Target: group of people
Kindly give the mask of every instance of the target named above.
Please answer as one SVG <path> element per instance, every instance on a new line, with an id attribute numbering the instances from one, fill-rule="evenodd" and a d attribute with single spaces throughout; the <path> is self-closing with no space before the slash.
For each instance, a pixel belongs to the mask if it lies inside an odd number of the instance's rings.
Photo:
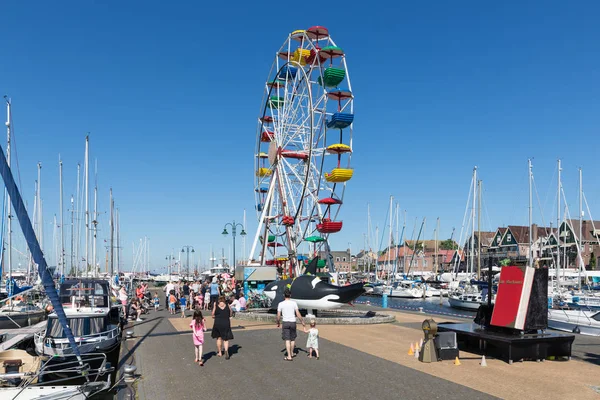
<path id="1" fill-rule="evenodd" d="M 175 282 L 169 282 L 164 288 L 166 298 L 165 302 L 171 314 L 175 315 L 179 305 L 182 318 L 186 316 L 185 310 L 194 310 L 190 324 L 195 354 L 195 361 L 200 367 L 204 365 L 203 347 L 204 343 L 204 334 L 207 330 L 206 319 L 203 312 L 210 311 L 213 321 L 211 337 L 216 340 L 217 356 L 230 360 L 230 341 L 234 339 L 230 319 L 236 312 L 246 310 L 247 304 L 241 285 L 232 279 L 227 279 L 217 276 L 211 280 L 190 282 L 183 281 Z M 300 320 L 304 332 L 308 334 L 306 347 L 308 352 L 308 357 L 319 359 L 319 333 L 314 320 L 309 321 L 309 328 L 300 313 L 297 303 L 291 299 L 291 291 L 287 288 L 284 292 L 284 300 L 278 304 L 276 323 L 282 330 L 282 338 L 285 342 L 286 352 L 285 361 L 292 361 L 295 356 L 294 352 L 297 336 L 296 317 Z M 131 302 L 130 307 L 137 312 L 137 304 L 149 294 L 147 284 L 141 284 L 136 290 L 136 296 Z M 123 287 L 119 293 L 119 298 L 126 307 L 127 301 L 127 294 Z M 158 311 L 160 302 L 158 294 L 154 293 L 152 300 L 153 307 Z M 140 320 L 141 311 L 136 317 Z"/>
<path id="2" fill-rule="evenodd" d="M 295 345 L 297 335 L 296 318 L 300 319 L 304 332 L 308 334 L 307 345 L 309 359 L 313 357 L 313 352 L 317 360 L 319 359 L 319 347 L 318 340 L 319 334 L 315 320 L 310 320 L 310 328 L 307 329 L 304 319 L 300 313 L 297 303 L 291 299 L 291 293 L 288 289 L 284 291 L 284 301 L 278 304 L 277 317 L 277 326 L 282 328 L 282 338 L 285 342 L 286 354 L 284 360 L 293 361 Z M 217 352 L 217 357 L 225 356 L 226 361 L 230 359 L 229 348 L 229 341 L 234 339 L 231 328 L 230 319 L 233 315 L 233 308 L 225 296 L 219 295 L 213 306 L 211 314 L 214 320 L 211 337 L 216 340 Z M 203 353 L 204 333 L 207 329 L 206 322 L 201 309 L 196 308 L 191 323 L 193 343 L 195 347 L 195 362 L 202 366 L 204 365 Z"/>
<path id="3" fill-rule="evenodd" d="M 166 296 L 165 304 L 169 309 L 172 315 L 176 313 L 176 308 L 180 306 L 182 317 L 185 317 L 185 310 L 212 310 L 221 295 L 231 304 L 232 311 L 242 311 L 246 309 L 246 300 L 242 289 L 240 285 L 235 283 L 235 279 L 227 279 L 217 276 L 210 281 L 200 282 L 202 281 L 189 282 L 185 281 L 169 282 L 164 289 Z"/>
<path id="4" fill-rule="evenodd" d="M 141 316 L 145 309 L 144 304 L 150 297 L 150 293 L 147 282 L 138 285 L 135 291 L 135 296 L 130 299 L 125 285 L 121 285 L 118 292 L 118 298 L 123 308 L 123 315 L 126 319 L 130 315 L 135 315 L 137 323 L 138 322 L 142 321 Z"/>

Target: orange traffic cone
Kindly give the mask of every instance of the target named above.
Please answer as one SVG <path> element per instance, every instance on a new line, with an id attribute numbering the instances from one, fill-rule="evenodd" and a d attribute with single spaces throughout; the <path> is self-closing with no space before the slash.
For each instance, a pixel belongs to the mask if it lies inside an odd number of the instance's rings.
<path id="1" fill-rule="evenodd" d="M 411 343 L 409 351 L 408 350 L 408 355 L 410 356 L 414 355 L 414 348 L 412 343 Z"/>
<path id="2" fill-rule="evenodd" d="M 454 363 L 454 365 L 458 365 L 457 366 L 461 365 L 461 363 L 458 357 L 456 357 Z"/>
<path id="3" fill-rule="evenodd" d="M 415 351 L 421 350 L 420 349 L 419 342 L 416 342 L 415 345 Z"/>

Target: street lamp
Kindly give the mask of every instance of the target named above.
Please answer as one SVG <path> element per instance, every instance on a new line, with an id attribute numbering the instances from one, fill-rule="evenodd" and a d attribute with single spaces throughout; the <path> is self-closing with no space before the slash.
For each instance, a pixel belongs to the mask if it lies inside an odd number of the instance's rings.
<path id="1" fill-rule="evenodd" d="M 169 280 L 170 282 L 172 278 L 171 277 L 172 272 L 171 267 L 172 269 L 172 263 L 175 259 L 175 257 L 171 255 L 168 255 L 164 258 L 169 262 L 168 264 L 168 268 Z"/>
<path id="2" fill-rule="evenodd" d="M 192 253 L 196 252 L 195 251 L 193 247 L 194 246 L 184 245 L 181 251 L 183 253 L 185 253 L 187 249 L 187 253 L 186 272 L 186 277 L 189 276 L 189 258 L 190 248 Z"/>
<path id="3" fill-rule="evenodd" d="M 237 223 L 234 221 L 231 223 L 226 223 L 224 227 L 224 229 L 222 233 L 223 236 L 227 236 L 229 234 L 227 230 L 227 226 L 230 226 L 232 231 L 233 245 L 233 266 L 235 272 L 236 262 L 236 252 L 235 247 L 236 229 L 238 226 L 242 228 L 241 229 L 240 236 L 245 236 L 246 234 L 244 227 L 241 223 Z"/>

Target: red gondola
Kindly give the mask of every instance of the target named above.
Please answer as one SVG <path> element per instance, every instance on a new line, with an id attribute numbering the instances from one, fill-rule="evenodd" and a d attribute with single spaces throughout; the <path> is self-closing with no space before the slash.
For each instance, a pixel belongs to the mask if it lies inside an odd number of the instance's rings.
<path id="1" fill-rule="evenodd" d="M 332 221 L 328 218 L 324 218 L 320 224 L 317 224 L 317 230 L 321 233 L 329 234 L 330 233 L 336 233 L 340 231 L 341 231 L 343 223 L 341 221 L 337 222 Z"/>
<path id="2" fill-rule="evenodd" d="M 324 198 L 319 200 L 318 203 L 320 204 L 331 205 L 342 204 L 342 202 L 341 200 L 330 197 L 328 198 Z"/>

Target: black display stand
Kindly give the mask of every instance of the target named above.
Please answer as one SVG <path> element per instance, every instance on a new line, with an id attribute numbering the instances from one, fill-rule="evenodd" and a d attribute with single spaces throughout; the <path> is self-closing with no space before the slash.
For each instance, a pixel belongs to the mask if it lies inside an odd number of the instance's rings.
<path id="1" fill-rule="evenodd" d="M 473 323 L 441 323 L 437 325 L 440 332 L 455 332 L 457 336 L 458 346 L 461 351 L 468 351 L 494 357 L 505 361 L 511 364 L 515 361 L 522 360 L 532 360 L 541 361 L 551 356 L 571 358 L 571 349 L 574 339 L 574 335 L 562 334 L 551 332 L 518 335 L 482 328 L 478 325 Z"/>
<path id="2" fill-rule="evenodd" d="M 541 361 L 549 357 L 566 357 L 570 359 L 574 335 L 551 332 L 546 331 L 548 319 L 547 285 L 548 279 L 548 269 L 536 269 L 526 316 L 525 329 L 521 331 L 513 329 L 493 326 L 490 322 L 494 307 L 491 301 L 491 296 L 488 296 L 488 303 L 481 306 L 475 319 L 475 323 L 441 323 L 437 325 L 440 332 L 456 332 L 459 350 L 473 352 L 502 359 L 510 364 L 516 360 L 532 360 Z M 492 289 L 492 265 L 498 265 L 498 259 L 487 258 L 489 288 Z"/>

